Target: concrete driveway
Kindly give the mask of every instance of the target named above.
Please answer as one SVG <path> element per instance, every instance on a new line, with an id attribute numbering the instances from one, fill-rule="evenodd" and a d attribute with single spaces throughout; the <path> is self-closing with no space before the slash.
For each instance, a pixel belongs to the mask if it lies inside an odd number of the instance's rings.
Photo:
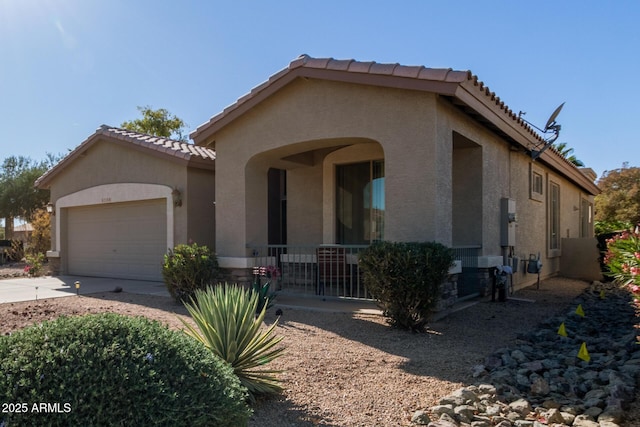
<path id="1" fill-rule="evenodd" d="M 83 295 L 113 291 L 117 287 L 122 288 L 122 292 L 170 297 L 164 282 L 143 281 L 107 278 L 72 276 L 57 276 L 55 277 L 21 278 L 0 279 L 0 304 L 13 302 L 30 301 L 71 296 L 76 294 L 75 282 L 80 282 L 79 294 Z M 325 298 L 282 294 L 277 296 L 276 306 L 280 308 L 288 308 L 329 312 L 345 312 L 375 314 L 382 314 L 372 301 L 349 299 Z"/>
<path id="2" fill-rule="evenodd" d="M 142 281 L 106 278 L 71 276 L 57 276 L 55 277 L 21 278 L 0 279 L 0 303 L 14 302 L 71 296 L 76 294 L 75 281 L 80 283 L 79 293 L 80 295 L 112 291 L 117 287 L 128 293 L 170 296 L 163 282 Z"/>

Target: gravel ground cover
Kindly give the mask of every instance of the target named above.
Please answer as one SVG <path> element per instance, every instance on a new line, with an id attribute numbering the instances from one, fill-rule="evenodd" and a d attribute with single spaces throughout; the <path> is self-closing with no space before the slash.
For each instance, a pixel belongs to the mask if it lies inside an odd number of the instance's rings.
<path id="1" fill-rule="evenodd" d="M 284 308 L 276 332 L 283 337 L 286 354 L 274 362 L 271 367 L 282 370 L 283 393 L 276 397 L 259 401 L 255 405 L 250 426 L 409 426 L 415 411 L 433 406 L 439 399 L 466 385 L 475 383 L 473 368 L 497 349 L 513 345 L 518 335 L 531 330 L 546 319 L 568 308 L 572 301 L 587 288 L 586 282 L 561 278 L 554 278 L 541 282 L 539 290 L 534 287 L 518 291 L 505 303 L 483 300 L 431 323 L 427 334 L 415 334 L 390 328 L 382 316 L 374 314 L 336 313 Z M 158 320 L 172 328 L 182 329 L 179 316 L 189 320 L 186 310 L 169 298 L 120 292 L 78 296 L 0 305 L 0 335 L 17 329 L 62 315 L 78 315 L 101 312 L 115 312 L 130 315 L 141 315 Z M 627 425 L 636 425 L 638 411 L 637 398 L 627 416 Z M 266 323 L 276 321 L 277 301 L 267 314 Z"/>

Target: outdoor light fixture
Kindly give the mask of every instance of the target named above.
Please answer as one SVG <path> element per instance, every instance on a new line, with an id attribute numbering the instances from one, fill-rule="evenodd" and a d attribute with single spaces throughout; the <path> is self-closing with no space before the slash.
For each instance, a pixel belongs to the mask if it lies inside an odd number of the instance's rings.
<path id="1" fill-rule="evenodd" d="M 51 202 L 50 202 L 46 205 L 46 209 L 49 214 L 55 215 L 55 207 L 53 203 Z"/>
<path id="2" fill-rule="evenodd" d="M 180 191 L 178 188 L 174 188 L 172 192 L 172 196 L 174 204 L 175 207 L 179 207 L 182 206 L 182 195 Z"/>

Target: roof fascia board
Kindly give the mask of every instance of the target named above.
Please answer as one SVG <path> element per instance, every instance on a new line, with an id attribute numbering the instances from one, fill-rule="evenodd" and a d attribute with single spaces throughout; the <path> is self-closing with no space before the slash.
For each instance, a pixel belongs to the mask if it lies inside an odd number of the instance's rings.
<path id="1" fill-rule="evenodd" d="M 526 130 L 522 125 L 511 119 L 502 111 L 494 111 L 497 107 L 487 104 L 485 100 L 473 93 L 463 86 L 459 86 L 454 96 L 463 103 L 477 112 L 481 116 L 501 130 L 507 135 L 527 150 L 538 144 L 542 141 L 537 138 Z"/>
<path id="2" fill-rule="evenodd" d="M 581 187 L 590 194 L 595 196 L 601 193 L 601 191 L 594 182 L 593 182 L 578 169 L 568 165 L 565 160 L 558 155 L 555 155 L 545 150 L 539 158 L 539 160 L 560 173 Z"/>

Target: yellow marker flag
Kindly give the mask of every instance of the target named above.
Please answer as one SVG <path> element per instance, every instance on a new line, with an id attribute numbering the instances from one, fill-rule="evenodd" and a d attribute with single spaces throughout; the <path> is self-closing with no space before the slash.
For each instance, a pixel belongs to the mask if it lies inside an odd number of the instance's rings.
<path id="1" fill-rule="evenodd" d="M 590 356 L 587 350 L 585 341 L 583 342 L 578 353 L 577 357 L 587 362 L 591 361 L 590 360 Z"/>
<path id="2" fill-rule="evenodd" d="M 602 290 L 600 292 L 600 299 L 605 299 L 605 292 L 606 291 Z"/>
<path id="3" fill-rule="evenodd" d="M 558 335 L 565 337 L 567 337 L 566 329 L 565 326 L 564 321 L 560 326 L 557 332 Z"/>
<path id="4" fill-rule="evenodd" d="M 586 316 L 580 303 L 575 311 L 575 313 L 582 317 Z"/>

